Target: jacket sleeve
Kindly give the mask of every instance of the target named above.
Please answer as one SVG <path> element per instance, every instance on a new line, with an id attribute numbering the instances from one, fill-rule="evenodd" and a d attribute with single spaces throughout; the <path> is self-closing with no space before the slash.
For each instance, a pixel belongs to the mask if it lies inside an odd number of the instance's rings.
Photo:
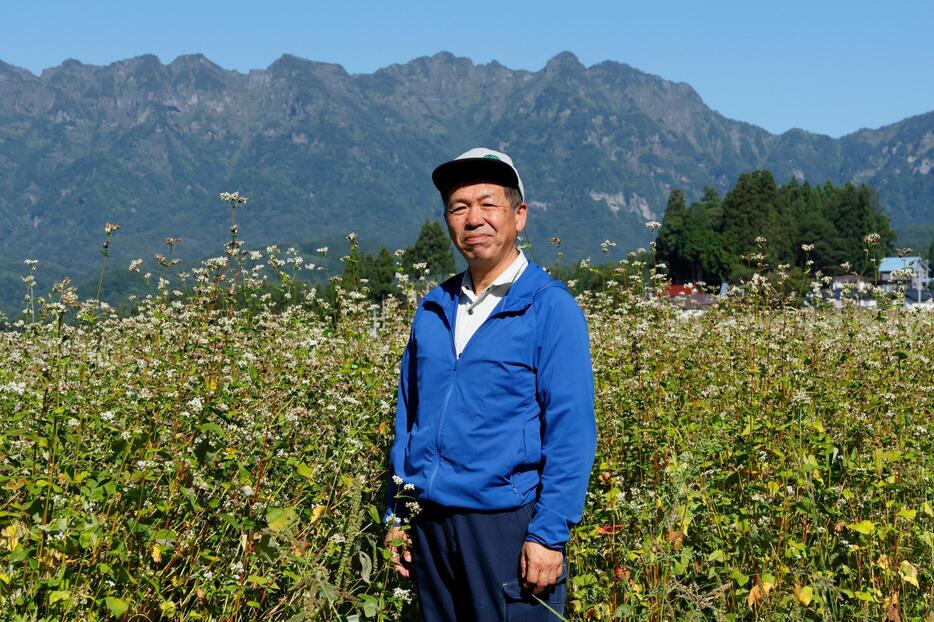
<path id="1" fill-rule="evenodd" d="M 415 359 L 414 319 L 413 328 L 403 354 L 399 373 L 393 443 L 390 451 L 386 490 L 386 508 L 383 515 L 383 522 L 387 523 L 392 516 L 397 520 L 404 518 L 406 511 L 404 500 L 398 499 L 399 487 L 396 482 L 400 480 L 393 465 L 400 465 L 404 463 L 406 449 L 411 428 L 411 418 L 414 418 L 417 411 L 417 391 Z"/>
<path id="2" fill-rule="evenodd" d="M 526 539 L 553 549 L 562 549 L 570 536 L 570 530 L 581 518 L 596 446 L 596 427 L 594 411 L 594 385 L 586 320 L 570 293 L 562 288 L 550 288 L 535 322 L 538 340 L 537 397 L 541 410 L 542 445 L 541 486 L 534 516 L 528 528 Z"/>

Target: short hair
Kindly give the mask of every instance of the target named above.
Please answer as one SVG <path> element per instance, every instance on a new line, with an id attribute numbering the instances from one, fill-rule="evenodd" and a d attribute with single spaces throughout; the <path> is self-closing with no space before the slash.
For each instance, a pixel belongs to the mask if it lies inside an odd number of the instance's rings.
<path id="1" fill-rule="evenodd" d="M 523 198 L 518 188 L 504 186 L 504 194 L 512 210 L 514 211 L 523 203 Z"/>
<path id="2" fill-rule="evenodd" d="M 507 186 L 501 186 L 503 189 L 505 197 L 511 209 L 514 211 L 522 204 L 523 198 L 518 188 Z M 444 191 L 442 195 L 443 208 L 446 212 L 451 195 L 458 187 L 454 187 Z"/>

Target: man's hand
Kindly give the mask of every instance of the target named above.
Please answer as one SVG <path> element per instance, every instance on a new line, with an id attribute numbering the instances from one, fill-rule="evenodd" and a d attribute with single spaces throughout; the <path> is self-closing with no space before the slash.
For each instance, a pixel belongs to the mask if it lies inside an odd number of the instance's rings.
<path id="1" fill-rule="evenodd" d="M 563 553 L 548 548 L 535 542 L 525 541 L 520 556 L 520 573 L 524 588 L 531 591 L 536 596 L 540 595 L 556 583 L 562 572 Z"/>
<path id="2" fill-rule="evenodd" d="M 391 560 L 394 568 L 402 577 L 409 577 L 411 572 L 409 566 L 412 560 L 412 555 L 409 547 L 411 542 L 410 538 L 407 532 L 397 527 L 391 527 L 387 534 L 384 541 L 386 546 L 392 554 Z M 397 544 L 401 539 L 402 545 Z"/>

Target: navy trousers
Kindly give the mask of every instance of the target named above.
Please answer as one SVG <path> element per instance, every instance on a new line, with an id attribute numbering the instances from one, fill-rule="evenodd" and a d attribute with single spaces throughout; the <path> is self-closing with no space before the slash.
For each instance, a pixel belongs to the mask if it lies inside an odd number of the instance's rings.
<path id="1" fill-rule="evenodd" d="M 559 619 L 549 608 L 563 615 L 566 593 L 567 563 L 565 558 L 562 575 L 555 587 L 539 597 L 547 607 L 530 594 L 523 591 L 519 570 L 519 559 L 528 525 L 533 515 L 533 503 L 514 510 L 490 512 L 462 510 L 431 506 L 425 508 L 415 517 L 411 532 L 414 571 L 423 617 L 426 622 L 495 622 L 500 621 L 553 622 Z"/>

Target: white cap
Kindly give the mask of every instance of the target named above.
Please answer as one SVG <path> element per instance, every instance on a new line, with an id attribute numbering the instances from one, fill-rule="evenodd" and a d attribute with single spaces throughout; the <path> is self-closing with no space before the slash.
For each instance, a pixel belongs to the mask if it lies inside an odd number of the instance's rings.
<path id="1" fill-rule="evenodd" d="M 524 186 L 511 158 L 506 154 L 483 147 L 471 149 L 452 160 L 442 164 L 435 169 L 432 174 L 432 179 L 437 189 L 443 193 L 463 184 L 478 181 L 492 181 L 508 187 L 518 188 L 523 201 L 525 197 Z"/>

